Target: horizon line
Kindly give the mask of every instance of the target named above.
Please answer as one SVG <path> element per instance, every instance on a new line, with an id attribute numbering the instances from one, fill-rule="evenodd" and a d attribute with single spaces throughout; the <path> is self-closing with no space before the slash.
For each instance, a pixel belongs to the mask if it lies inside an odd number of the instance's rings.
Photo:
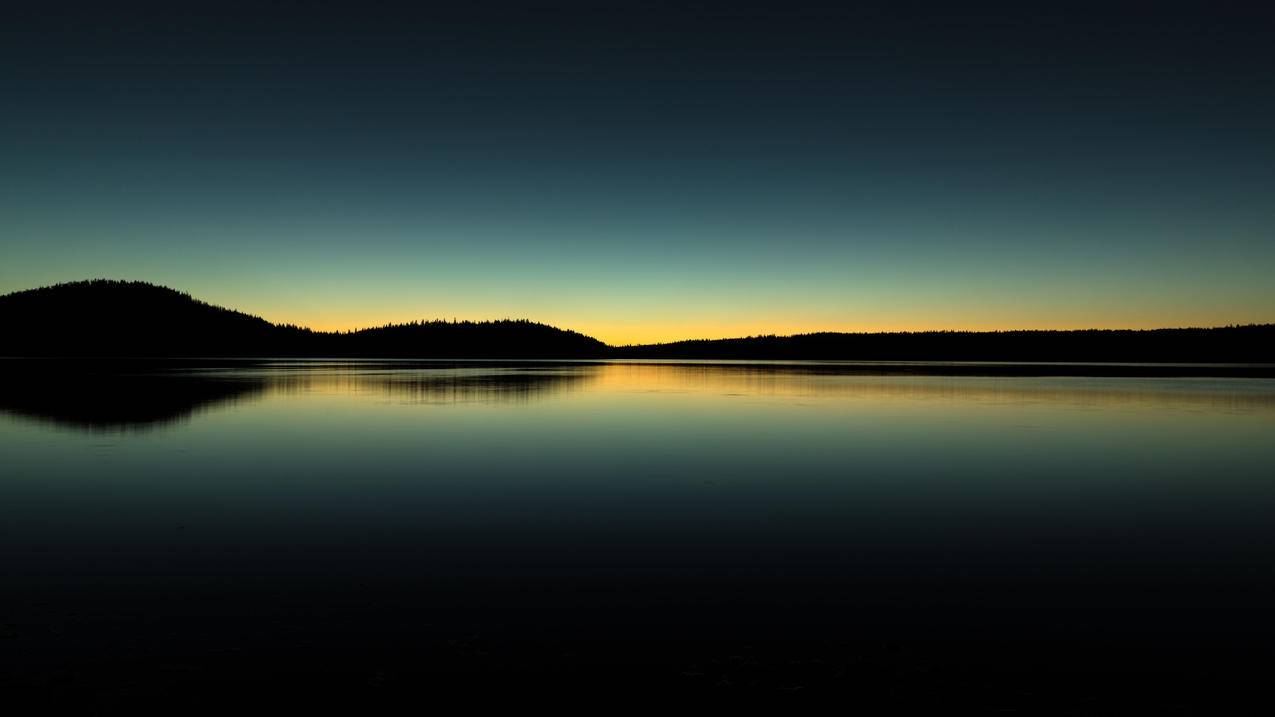
<path id="1" fill-rule="evenodd" d="M 528 317 L 515 317 L 508 315 L 498 318 L 422 318 L 357 325 L 350 327 L 331 327 L 321 328 L 313 324 L 274 320 L 246 309 L 214 303 L 198 297 L 189 291 L 145 280 L 96 278 L 68 281 L 9 291 L 0 297 L 26 292 L 80 284 L 88 284 L 97 282 L 144 285 L 169 290 L 206 305 L 233 311 L 257 318 L 276 326 L 290 326 L 315 333 L 343 334 L 418 323 L 477 323 L 507 321 L 525 321 L 573 332 L 598 341 L 609 347 L 616 348 L 663 345 L 697 341 L 724 341 L 774 337 L 781 338 L 822 334 L 869 335 L 948 333 L 1082 332 L 1087 331 L 1151 331 L 1202 330 L 1275 325 L 1275 321 L 1246 321 L 1222 323 L 1210 325 L 1078 325 L 999 328 L 933 328 L 847 329 L 825 328 L 784 332 L 779 331 L 715 336 L 696 336 L 645 341 L 610 342 L 567 324 L 552 323 Z"/>

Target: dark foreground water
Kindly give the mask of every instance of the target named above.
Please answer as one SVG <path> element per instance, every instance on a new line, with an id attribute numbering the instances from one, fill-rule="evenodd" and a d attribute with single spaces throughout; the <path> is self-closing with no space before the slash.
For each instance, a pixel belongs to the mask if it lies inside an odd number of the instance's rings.
<path id="1" fill-rule="evenodd" d="M 646 694 L 829 693 L 875 713 L 927 709 L 1073 714 L 1206 713 L 1265 694 L 1275 650 L 1275 379 L 935 376 L 810 365 L 597 364 L 437 365 L 295 362 L 114 372 L 8 365 L 0 398 L 0 684 L 8 696 L 94 713 L 161 705 L 177 711 L 248 704 L 427 704 L 444 691 L 472 696 L 589 695 L 624 701 Z"/>

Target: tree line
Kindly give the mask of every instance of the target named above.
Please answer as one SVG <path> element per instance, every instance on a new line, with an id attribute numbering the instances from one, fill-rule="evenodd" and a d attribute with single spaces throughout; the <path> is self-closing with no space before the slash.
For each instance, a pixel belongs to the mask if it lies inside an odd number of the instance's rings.
<path id="1" fill-rule="evenodd" d="M 524 319 L 485 321 L 419 321 L 344 332 L 322 332 L 288 324 L 274 324 L 256 316 L 209 304 L 179 291 L 147 283 L 98 279 L 15 292 L 0 297 L 0 356 L 93 357 L 279 357 L 720 359 L 915 361 L 1275 363 L 1275 324 L 1143 330 L 993 331 L 982 332 L 950 331 L 871 333 L 813 333 L 790 336 L 762 336 L 613 347 L 583 334 Z"/>

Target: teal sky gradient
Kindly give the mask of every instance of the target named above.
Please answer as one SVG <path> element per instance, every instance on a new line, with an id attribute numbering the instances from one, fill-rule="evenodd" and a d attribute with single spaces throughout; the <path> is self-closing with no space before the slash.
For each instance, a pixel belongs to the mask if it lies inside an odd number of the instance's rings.
<path id="1" fill-rule="evenodd" d="M 484 17 L 418 18 L 412 34 L 395 30 L 402 17 L 364 26 L 333 16 L 290 31 L 286 12 L 242 33 L 236 16 L 192 26 L 174 42 L 171 22 L 125 37 L 37 27 L 8 35 L 0 84 L 9 100 L 0 121 L 0 292 L 92 277 L 143 279 L 279 321 L 332 329 L 419 319 L 526 317 L 580 330 L 612 343 L 820 330 L 1150 327 L 1275 321 L 1275 102 L 1260 54 L 1269 26 L 1214 17 L 1230 34 L 1199 36 L 1195 20 L 1150 25 L 1138 15 L 1045 23 L 1018 16 L 1010 24 L 932 16 L 920 25 L 882 14 L 866 30 L 856 17 L 711 11 L 705 17 L 592 15 L 576 6 L 530 19 L 516 41 Z"/>

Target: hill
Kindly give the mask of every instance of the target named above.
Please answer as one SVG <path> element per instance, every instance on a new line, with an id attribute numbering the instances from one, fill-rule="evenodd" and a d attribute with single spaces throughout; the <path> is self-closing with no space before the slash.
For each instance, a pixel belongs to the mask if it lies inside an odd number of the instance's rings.
<path id="1" fill-rule="evenodd" d="M 244 355 L 265 348 L 273 349 L 302 338 L 307 332 L 291 327 L 275 326 L 261 318 L 204 303 L 176 290 L 140 282 L 97 280 L 61 284 L 0 296 L 1 354 L 13 356 L 189 356 Z"/>
<path id="2" fill-rule="evenodd" d="M 524 320 L 480 322 L 422 322 L 378 327 L 351 332 L 318 332 L 296 326 L 273 324 L 256 316 L 207 304 L 179 291 L 142 282 L 97 280 L 67 283 L 0 296 L 0 356 L 89 357 L 261 357 L 290 356 L 365 357 L 582 358 L 602 355 L 608 349 L 603 343 L 578 333 Z"/>

